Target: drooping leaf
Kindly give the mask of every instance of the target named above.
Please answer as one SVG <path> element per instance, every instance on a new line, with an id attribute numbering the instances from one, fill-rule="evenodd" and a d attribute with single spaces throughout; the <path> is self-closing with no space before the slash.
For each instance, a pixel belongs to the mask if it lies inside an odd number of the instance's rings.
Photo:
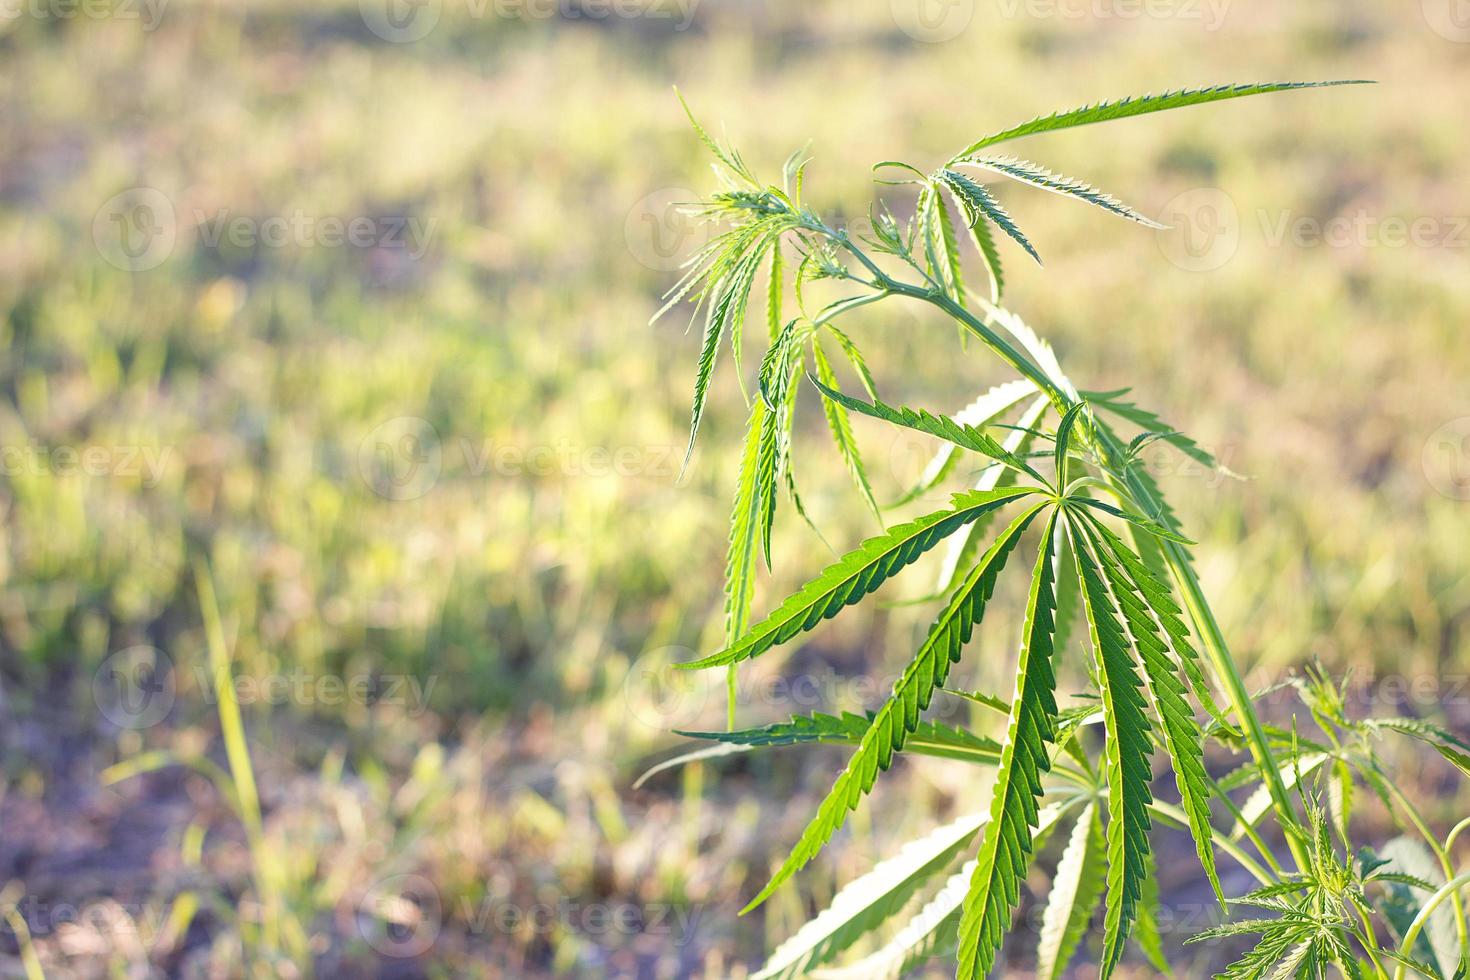
<path id="1" fill-rule="evenodd" d="M 960 928 L 958 979 L 975 980 L 985 977 L 991 969 L 1020 892 L 1032 852 L 1032 829 L 1038 825 L 1041 777 L 1051 766 L 1047 746 L 1053 739 L 1057 712 L 1054 666 L 1052 662 L 1055 598 L 1053 551 L 1056 546 L 1058 512 L 1053 509 L 1045 526 L 1026 606 L 1010 716 L 992 801 L 991 817 L 980 848 L 966 899 Z"/>
<path id="2" fill-rule="evenodd" d="M 1173 446 L 1190 458 L 1211 470 L 1223 469 L 1216 458 L 1188 436 L 1172 428 L 1156 414 L 1121 398 L 1121 394 L 1087 392 L 1086 397 L 1090 402 L 1144 429 L 1146 434 L 1151 434 Z"/>
<path id="3" fill-rule="evenodd" d="M 991 231 L 989 221 L 981 216 L 981 219 L 967 224 L 971 240 L 978 252 L 986 269 L 990 284 L 989 299 L 991 303 L 998 303 L 1003 292 L 1005 280 L 1002 262 Z M 930 182 L 937 197 L 941 194 L 941 188 L 948 191 L 958 208 L 966 207 L 952 187 L 942 182 Z M 967 219 L 971 216 L 966 209 Z"/>
<path id="4" fill-rule="evenodd" d="M 778 498 L 778 486 L 789 450 L 791 417 L 794 407 L 792 378 L 802 352 L 794 341 L 793 321 L 779 335 L 768 351 L 760 374 L 760 396 L 756 401 L 764 401 L 767 409 L 761 414 L 755 478 L 756 523 L 767 567 L 771 568 L 771 538 Z M 727 643 L 736 637 L 727 635 Z"/>
<path id="5" fill-rule="evenodd" d="M 868 540 L 826 568 L 737 641 L 713 655 L 679 666 L 689 669 L 723 666 L 755 657 L 828 619 L 845 607 L 859 601 L 950 534 L 983 515 L 1036 491 L 1030 488 L 1016 487 L 985 491 L 971 491 L 954 495 L 951 507 L 898 526 Z"/>
<path id="6" fill-rule="evenodd" d="M 844 354 L 853 368 L 870 398 L 877 400 L 876 386 L 872 375 L 868 368 L 864 358 L 857 346 L 846 333 L 831 324 L 827 324 L 826 328 L 837 341 Z"/>
<path id="7" fill-rule="evenodd" d="M 935 211 L 943 260 L 942 279 L 952 299 L 964 307 L 965 287 L 963 269 L 958 240 L 951 217 L 942 194 L 937 189 L 933 195 L 933 207 Z"/>
<path id="8" fill-rule="evenodd" d="M 838 954 L 896 914 L 933 875 L 942 872 L 974 838 L 984 824 L 984 817 L 970 814 L 905 845 L 896 855 L 878 864 L 840 890 L 827 908 L 800 928 L 790 939 L 780 945 L 751 980 L 778 980 L 805 975 L 811 968 L 831 961 Z"/>
<path id="9" fill-rule="evenodd" d="M 1446 882 L 1444 874 L 1432 855 L 1420 841 L 1406 837 L 1397 837 L 1385 844 L 1379 855 L 1387 862 L 1382 868 L 1385 873 L 1406 875 L 1423 880 L 1424 886 L 1416 896 L 1411 886 L 1396 884 L 1389 885 L 1390 913 L 1396 907 L 1402 908 L 1404 915 L 1388 915 L 1398 938 L 1403 939 L 1411 922 L 1430 895 Z M 1451 976 L 1461 960 L 1453 907 L 1444 903 L 1431 914 L 1412 953 L 1437 966 L 1442 976 Z"/>
<path id="10" fill-rule="evenodd" d="M 937 579 L 936 594 L 943 594 L 950 590 L 958 576 L 967 568 L 979 552 L 988 518 L 981 518 L 953 536 L 946 545 Z M 1051 405 L 1047 395 L 1038 395 L 1024 410 L 1015 428 L 1008 432 L 1002 441 L 1002 449 L 1023 459 L 1032 443 L 1034 428 Z M 974 485 L 975 490 L 988 490 L 1011 485 L 1014 481 L 1015 470 L 996 463 L 982 471 Z"/>
<path id="11" fill-rule="evenodd" d="M 767 321 L 769 340 L 776 340 L 782 328 L 783 320 L 782 316 L 784 283 L 784 264 L 780 240 L 773 242 L 768 277 L 767 304 Z"/>
<path id="12" fill-rule="evenodd" d="M 757 728 L 723 732 L 675 731 L 679 735 L 708 740 L 759 747 L 814 743 L 860 745 L 874 719 L 873 711 L 863 715 L 845 712 L 839 716 L 818 713 L 795 716 L 790 720 Z M 993 739 L 938 722 L 921 721 L 908 736 L 904 746 L 905 751 L 955 760 L 991 764 L 999 760 L 1000 744 Z"/>
<path id="13" fill-rule="evenodd" d="M 726 642 L 730 643 L 748 629 L 754 593 L 756 561 L 760 533 L 763 498 L 759 483 L 762 466 L 763 432 L 770 413 L 762 399 L 754 399 L 751 404 L 736 490 L 732 505 L 724 581 Z"/>
<path id="14" fill-rule="evenodd" d="M 1107 831 L 1109 863 L 1103 956 L 1099 967 L 1104 977 L 1111 973 L 1121 958 L 1139 903 L 1149 847 L 1147 806 L 1151 802 L 1150 731 L 1140 681 L 1118 611 L 1085 535 L 1069 522 L 1104 706 L 1105 742 L 1109 818 Z"/>
<path id="15" fill-rule="evenodd" d="M 977 864 L 973 859 L 947 880 L 942 889 L 883 946 L 873 953 L 849 965 L 817 971 L 813 975 L 821 980 L 895 980 L 933 957 L 953 953 L 960 922 L 960 910 Z M 1042 809 L 1032 840 L 1038 845 L 1071 808 L 1072 804 L 1053 804 Z"/>
<path id="16" fill-rule="evenodd" d="M 1154 611 L 1093 525 L 1093 556 L 1100 564 L 1117 608 L 1121 610 L 1129 638 L 1141 661 L 1145 686 L 1163 729 L 1165 747 L 1174 770 L 1183 809 L 1187 815 L 1199 858 L 1218 900 L 1224 903 L 1224 894 L 1218 879 L 1214 859 L 1213 832 L 1210 821 L 1208 775 L 1204 765 L 1200 730 L 1186 699 L 1186 690 L 1177 662 L 1170 656 Z"/>
<path id="17" fill-rule="evenodd" d="M 1146 858 L 1146 872 L 1142 884 L 1142 891 L 1134 934 L 1134 940 L 1150 964 L 1163 976 L 1172 976 L 1175 972 L 1170 966 L 1164 951 L 1163 941 L 1155 910 L 1160 907 L 1160 892 L 1154 856 L 1151 852 Z"/>
<path id="18" fill-rule="evenodd" d="M 1071 197 L 1156 230 L 1166 227 L 1105 193 L 1081 181 L 1055 173 L 1038 164 L 1011 156 L 997 157 L 980 156 L 964 159 L 963 165 L 978 167 L 1010 178 L 1024 184 L 1064 196 Z"/>
<path id="19" fill-rule="evenodd" d="M 969 226 L 972 240 L 980 254 L 986 267 L 991 285 L 990 297 L 991 303 L 1000 303 L 1004 291 L 1005 279 L 1002 261 L 991 232 L 989 222 L 984 219 Z"/>
<path id="20" fill-rule="evenodd" d="M 1141 555 L 1129 548 L 1117 535 L 1095 520 L 1092 525 L 1112 555 L 1118 561 L 1162 627 L 1173 651 L 1198 699 L 1212 717 L 1228 731 L 1234 732 L 1214 698 L 1202 669 L 1199 655 L 1190 641 L 1189 629 L 1182 619 L 1182 611 L 1175 601 L 1168 578 L 1157 575 Z"/>
<path id="21" fill-rule="evenodd" d="M 977 140 L 955 157 L 956 163 L 987 147 L 1024 136 L 1054 131 L 1189 106 L 1271 92 L 1351 84 L 1366 84 L 1361 80 L 1269 83 L 1228 85 L 1199 89 L 1184 89 L 1160 94 L 1100 103 L 1035 119 Z"/>
<path id="22" fill-rule="evenodd" d="M 976 427 L 961 423 L 952 418 L 934 415 L 925 410 L 889 406 L 880 401 L 867 403 L 844 394 L 819 378 L 813 378 L 813 383 L 828 400 L 865 415 L 943 439 L 961 448 L 980 453 L 1006 465 L 1040 479 L 1040 475 L 1023 459 L 1005 449 L 999 442 Z"/>
<path id="23" fill-rule="evenodd" d="M 1067 846 L 1058 864 L 1043 917 L 1039 938 L 1037 980 L 1060 980 L 1089 925 L 1098 901 L 1102 896 L 1107 862 L 1101 813 L 1096 803 L 1088 803 L 1078 818 Z"/>
<path id="24" fill-rule="evenodd" d="M 712 314 L 707 317 L 702 345 L 697 364 L 689 438 L 681 468 L 681 475 L 687 469 L 692 456 L 718 354 L 718 350 L 723 338 L 727 323 L 724 317 L 717 317 Z"/>
<path id="25" fill-rule="evenodd" d="M 950 417 L 956 424 L 981 429 L 997 421 L 1023 400 L 1035 393 L 1035 384 L 1027 380 L 1016 380 L 992 388 L 961 410 Z M 932 490 L 946 474 L 950 472 L 959 456 L 960 447 L 946 440 L 926 466 L 923 473 L 913 487 L 891 506 L 907 503 Z M 870 392 L 870 397 L 877 401 L 877 397 Z"/>
<path id="26" fill-rule="evenodd" d="M 766 251 L 779 239 L 768 237 L 761 241 L 738 271 L 739 279 L 731 285 L 735 292 L 727 315 L 729 320 L 728 332 L 735 369 L 735 373 L 743 395 L 745 395 L 743 368 L 743 327 L 756 274 L 765 260 Z"/>
<path id="27" fill-rule="evenodd" d="M 922 187 L 916 202 L 914 218 L 918 240 L 923 249 L 924 266 L 931 278 L 938 279 L 943 277 L 944 261 L 938 240 L 940 236 L 936 226 L 937 217 L 935 207 L 936 189 L 933 181 L 927 181 Z"/>
<path id="28" fill-rule="evenodd" d="M 935 177 L 952 190 L 966 211 L 968 226 L 972 227 L 986 219 L 992 222 L 1024 249 L 1040 266 L 1041 260 L 1038 253 L 1002 206 L 983 186 L 966 175 L 950 169 L 942 169 Z"/>
<path id="29" fill-rule="evenodd" d="M 909 734 L 918 726 L 920 713 L 929 706 L 935 690 L 943 684 L 985 610 L 1002 569 L 1021 536 L 1044 506 L 1039 504 L 1028 508 L 1012 522 L 971 572 L 933 624 L 926 639 L 893 688 L 892 694 L 875 716 L 859 746 L 795 846 L 771 880 L 746 907 L 745 912 L 758 905 L 817 854 L 875 784 L 879 772 L 888 770 L 895 753 L 902 749 Z"/>
<path id="30" fill-rule="evenodd" d="M 715 282 L 713 300 L 709 303 L 703 340 L 697 366 L 689 440 L 683 463 L 686 469 L 691 458 L 702 418 L 721 340 L 731 335 L 732 328 L 742 321 L 752 282 L 763 257 L 763 249 L 755 249 L 742 258 L 728 274 Z"/>
<path id="31" fill-rule="evenodd" d="M 823 400 L 822 405 L 834 443 L 838 450 L 855 485 L 872 512 L 881 519 L 881 512 L 874 497 L 864 464 L 853 433 L 846 406 L 829 398 Z M 817 375 L 823 385 L 836 387 L 837 379 L 819 341 L 814 339 L 812 349 Z"/>

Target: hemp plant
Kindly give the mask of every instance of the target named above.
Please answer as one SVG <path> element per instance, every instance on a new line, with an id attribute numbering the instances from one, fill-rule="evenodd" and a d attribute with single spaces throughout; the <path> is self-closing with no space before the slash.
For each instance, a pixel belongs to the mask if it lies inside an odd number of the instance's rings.
<path id="1" fill-rule="evenodd" d="M 1097 959 L 1103 977 L 1117 969 L 1131 936 L 1156 968 L 1167 970 L 1153 912 L 1157 891 L 1149 844 L 1154 823 L 1186 829 L 1217 899 L 1267 908 L 1270 918 L 1227 922 L 1211 937 L 1260 932 L 1260 943 L 1222 975 L 1236 977 L 1382 976 L 1394 965 L 1431 977 L 1465 976 L 1467 926 L 1449 851 L 1466 821 L 1442 841 L 1384 774 L 1373 740 L 1390 730 L 1422 739 L 1470 774 L 1470 748 L 1444 729 L 1414 719 L 1350 720 L 1328 679 L 1316 673 L 1296 683 L 1322 732 L 1315 737 L 1271 727 L 1259 716 L 1191 564 L 1190 539 L 1139 457 L 1157 442 L 1213 468 L 1211 454 L 1120 392 L 1082 391 L 1065 375 L 1051 346 L 1003 306 L 1002 238 L 1039 261 L 1037 250 L 985 183 L 1005 180 L 1053 192 L 1149 227 L 1150 218 L 1091 186 L 998 150 L 1017 138 L 1252 95 L 1351 82 L 1226 85 L 1104 103 L 1049 115 L 979 138 L 933 170 L 887 160 L 873 170 L 913 208 L 905 221 L 878 203 L 865 236 L 828 225 L 804 200 L 805 157 L 788 158 L 779 185 L 761 182 L 736 150 L 714 139 L 689 115 L 723 185 L 696 211 L 725 228 L 696 253 L 659 315 L 687 302 L 703 320 L 689 448 L 692 452 L 721 348 L 729 345 L 739 373 L 753 293 L 764 271 L 766 344 L 749 413 L 732 510 L 725 584 L 725 647 L 683 667 L 728 669 L 731 731 L 682 734 L 723 743 L 722 752 L 804 743 L 845 744 L 853 754 L 790 853 L 745 911 L 760 905 L 821 851 L 901 751 L 965 761 L 993 772 L 992 803 L 910 844 L 849 885 L 770 957 L 756 977 L 898 975 L 940 951 L 953 951 L 959 978 L 984 977 L 995 965 L 1034 855 L 1051 832 L 1070 824 L 1045 909 L 1037 956 L 1038 976 L 1062 976 L 1101 907 L 1104 927 Z M 865 503 L 880 514 L 851 426 L 853 412 L 932 437 L 940 448 L 921 481 L 900 502 L 910 502 L 967 468 L 980 476 L 942 509 L 891 527 L 843 555 L 758 621 L 751 616 L 757 564 L 771 561 L 771 531 L 782 496 L 805 518 L 792 464 L 793 418 L 804 389 L 819 399 L 835 444 Z M 736 668 L 862 601 L 942 542 L 946 544 L 938 610 L 927 634 L 881 707 L 865 716 L 812 714 L 762 728 L 735 730 Z M 952 416 L 884 403 L 859 348 L 838 322 L 857 308 L 901 301 L 931 306 L 1017 374 Z M 946 681 L 988 608 L 1000 577 L 1017 552 L 1029 583 L 1010 692 L 948 691 Z M 1388 858 L 1351 847 L 1349 824 L 1354 781 L 1363 782 L 1420 831 L 1426 843 L 1398 842 Z M 923 717 L 938 691 L 963 697 L 1004 718 L 1001 739 Z M 1058 706 L 1058 662 L 1074 620 L 1085 625 L 1091 656 L 1075 666 L 1090 684 L 1076 707 Z M 1260 889 L 1229 901 L 1215 867 L 1221 854 L 1257 878 Z M 1249 761 L 1218 780 L 1204 764 L 1209 741 L 1249 755 Z M 1152 759 L 1166 756 L 1180 797 L 1177 806 L 1154 798 Z M 971 289 L 960 235 L 968 236 L 984 267 L 985 289 Z M 1290 856 L 1274 854 L 1256 829 L 1268 815 L 1281 827 Z M 810 285 L 836 283 L 848 294 L 809 311 Z M 857 962 L 837 963 L 860 940 L 878 931 L 888 940 Z M 848 361 L 866 397 L 842 392 L 833 363 Z"/>

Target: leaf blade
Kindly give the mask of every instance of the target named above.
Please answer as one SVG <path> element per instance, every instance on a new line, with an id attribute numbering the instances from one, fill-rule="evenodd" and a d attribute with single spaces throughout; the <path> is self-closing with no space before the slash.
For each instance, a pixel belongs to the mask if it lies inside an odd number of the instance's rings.
<path id="1" fill-rule="evenodd" d="M 1018 498 L 1034 493 L 1032 488 L 1014 487 L 955 494 L 950 507 L 896 527 L 869 539 L 834 562 L 736 642 L 709 657 L 678 665 L 686 670 L 728 665 L 752 658 L 836 615 L 841 609 L 860 600 L 954 531 Z"/>
<path id="2" fill-rule="evenodd" d="M 1096 804 L 1090 801 L 1079 816 L 1071 837 L 1056 870 L 1039 937 L 1037 980 L 1060 980 L 1088 927 L 1097 902 L 1101 897 L 1106 863 L 1105 844 L 1101 814 Z"/>
<path id="3" fill-rule="evenodd" d="M 1038 164 L 1012 156 L 999 157 L 972 157 L 963 161 L 963 165 L 976 167 L 1007 177 L 1020 183 L 1063 196 L 1075 199 L 1153 229 L 1162 229 L 1166 227 L 1113 197 L 1082 181 L 1052 171 Z"/>
<path id="4" fill-rule="evenodd" d="M 1173 109 L 1265 93 L 1356 84 L 1368 84 L 1367 80 L 1333 80 L 1335 81 L 1260 83 L 1227 85 L 1198 89 L 1184 89 L 1096 104 L 1037 118 L 981 138 L 955 156 L 957 161 L 989 146 L 1021 137 Z"/>
<path id="5" fill-rule="evenodd" d="M 1053 740 L 1056 714 L 1055 675 L 1051 661 L 1055 600 L 1053 551 L 1057 537 L 1058 510 L 1052 510 L 1045 527 L 1028 597 L 1011 714 L 992 803 L 991 816 L 969 886 L 959 933 L 958 980 L 975 980 L 986 975 L 993 966 L 1011 911 L 1019 901 L 1020 887 L 1033 847 L 1031 828 L 1038 826 L 1042 774 L 1051 768 L 1047 745 Z"/>
<path id="6" fill-rule="evenodd" d="M 1003 567 L 1021 535 L 1045 505 L 1036 504 L 1019 515 L 991 547 L 939 615 L 922 645 L 864 734 L 860 746 L 834 784 L 793 850 L 760 893 L 742 911 L 747 912 L 760 904 L 822 849 L 876 782 L 878 771 L 886 771 L 910 734 L 919 724 L 919 714 L 929 706 L 935 690 L 942 686 L 953 663 L 957 662 L 977 623 L 982 618 Z"/>
<path id="7" fill-rule="evenodd" d="M 1107 830 L 1109 864 L 1103 953 L 1099 970 L 1106 977 L 1120 961 L 1141 895 L 1149 850 L 1147 805 L 1152 801 L 1148 740 L 1150 730 L 1141 687 L 1115 603 L 1091 550 L 1093 542 L 1073 522 L 1069 522 L 1091 635 L 1099 682 L 1103 695 L 1109 818 Z"/>

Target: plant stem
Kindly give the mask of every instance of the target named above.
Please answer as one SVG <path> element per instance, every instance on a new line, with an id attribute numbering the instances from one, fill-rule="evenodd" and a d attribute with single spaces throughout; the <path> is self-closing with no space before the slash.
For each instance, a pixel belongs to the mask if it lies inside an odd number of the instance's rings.
<path id="1" fill-rule="evenodd" d="M 727 669 L 726 682 L 727 704 L 727 729 L 735 732 L 737 723 L 736 712 L 736 705 L 738 689 L 738 664 L 731 664 Z"/>
<path id="2" fill-rule="evenodd" d="M 1450 832 L 1445 841 L 1444 848 L 1446 854 L 1450 853 L 1459 834 L 1470 828 L 1470 816 L 1459 822 Z"/>
<path id="3" fill-rule="evenodd" d="M 1399 952 L 1401 957 L 1407 957 L 1411 954 L 1413 947 L 1430 916 L 1447 897 L 1458 897 L 1459 890 L 1470 883 L 1470 872 L 1465 872 L 1447 882 L 1429 898 L 1416 916 L 1406 933 Z M 1395 974 L 1395 980 L 1404 980 L 1406 967 L 1401 959 Z"/>
<path id="4" fill-rule="evenodd" d="M 1422 815 L 1394 781 L 1384 778 L 1384 782 L 1436 857 L 1447 880 L 1453 876 L 1453 867 L 1449 853 L 1433 835 Z M 1458 936 L 1463 955 L 1470 951 L 1470 927 L 1467 927 L 1464 904 L 1457 888 L 1450 895 L 1454 909 Z"/>

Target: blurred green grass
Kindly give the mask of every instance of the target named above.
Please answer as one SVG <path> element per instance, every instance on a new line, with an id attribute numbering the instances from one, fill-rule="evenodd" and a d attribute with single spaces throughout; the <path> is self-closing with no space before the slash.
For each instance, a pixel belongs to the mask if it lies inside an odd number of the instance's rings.
<path id="1" fill-rule="evenodd" d="M 773 843 L 795 836 L 802 807 L 788 803 L 825 787 L 820 758 L 752 763 L 716 784 L 627 788 L 648 757 L 677 743 L 665 729 L 720 724 L 718 691 L 651 691 L 643 670 L 718 637 L 725 512 L 743 414 L 734 384 L 718 389 L 691 475 L 676 485 L 696 340 L 675 319 L 645 325 L 694 235 L 662 205 L 708 186 L 708 170 L 670 91 L 673 84 L 765 174 L 810 140 L 809 192 L 825 214 L 857 220 L 873 195 L 869 161 L 936 158 L 987 129 L 1102 98 L 1222 81 L 1372 77 L 1379 87 L 1256 100 L 1034 141 L 1021 150 L 1159 214 L 1184 201 L 1184 228 L 1158 236 L 1023 190 L 1005 193 L 1048 263 L 1041 271 L 1009 252 L 1009 304 L 1054 341 L 1074 378 L 1096 390 L 1132 383 L 1137 399 L 1214 449 L 1247 483 L 1157 464 L 1199 546 L 1200 567 L 1237 654 L 1262 683 L 1315 655 L 1333 669 L 1449 682 L 1470 672 L 1464 421 L 1470 415 L 1464 93 L 1470 55 L 1414 4 L 1227 5 L 1216 30 L 1189 16 L 1116 17 L 1116 8 L 976 3 L 955 38 L 916 41 L 905 5 L 697 3 L 691 19 L 499 16 L 507 7 L 445 4 L 426 38 L 394 44 L 373 33 L 372 5 L 171 2 L 150 31 L 134 18 L 22 15 L 0 25 L 0 441 L 7 453 L 0 491 L 0 813 L 66 815 L 66 794 L 141 748 L 217 748 L 189 556 L 211 564 L 240 677 L 432 678 L 428 711 L 370 699 L 246 705 L 272 840 L 295 866 L 299 909 L 326 964 L 377 960 L 351 909 L 385 874 L 426 874 L 446 902 L 444 938 L 403 970 L 573 973 L 728 974 L 760 953 L 762 925 L 732 918 Z M 952 330 L 898 307 L 861 316 L 856 332 L 891 399 L 946 410 L 1002 378 L 982 357 L 957 355 Z M 654 936 L 468 927 L 458 899 L 539 892 L 697 908 L 700 928 L 676 957 Z M 921 625 L 924 610 L 904 607 L 844 616 L 804 651 L 760 670 L 891 676 Z M 915 766 L 903 794 L 881 794 L 840 855 L 802 883 L 818 894 L 935 812 L 979 797 Z M 96 711 L 93 675 L 111 654 L 140 644 L 164 652 L 178 687 L 167 724 L 121 731 Z M 118 268 L 115 195 L 142 186 L 163 195 L 176 239 L 150 269 Z M 817 449 L 801 472 L 813 517 L 837 546 L 872 531 L 832 455 Z M 819 566 L 826 551 L 797 521 L 785 524 L 766 601 Z M 917 445 L 859 428 L 880 487 L 894 497 L 919 461 Z M 174 954 L 235 963 L 249 931 L 219 909 Z M 1177 236 L 1216 228 L 1188 202 L 1223 191 L 1228 259 L 1191 256 Z M 215 812 L 206 862 L 223 895 L 239 895 L 240 844 Z M 281 246 L 210 238 L 232 218 L 255 230 L 296 215 L 306 227 Z M 1275 231 L 1301 219 L 1367 227 L 1334 244 Z M 329 245 L 326 219 L 372 221 L 375 245 Z M 789 699 L 748 694 L 750 721 L 791 710 Z M 1427 237 L 1398 246 L 1386 222 L 1423 220 Z M 152 776 L 152 792 L 197 803 L 198 788 Z M 763 924 L 776 937 L 801 918 L 795 897 Z M 44 886 L 75 902 L 88 887 L 59 874 Z M 141 805 L 146 792 L 122 785 L 108 806 Z M 171 843 L 188 819 L 170 811 L 159 840 Z M 380 239 L 402 221 L 411 248 Z"/>

